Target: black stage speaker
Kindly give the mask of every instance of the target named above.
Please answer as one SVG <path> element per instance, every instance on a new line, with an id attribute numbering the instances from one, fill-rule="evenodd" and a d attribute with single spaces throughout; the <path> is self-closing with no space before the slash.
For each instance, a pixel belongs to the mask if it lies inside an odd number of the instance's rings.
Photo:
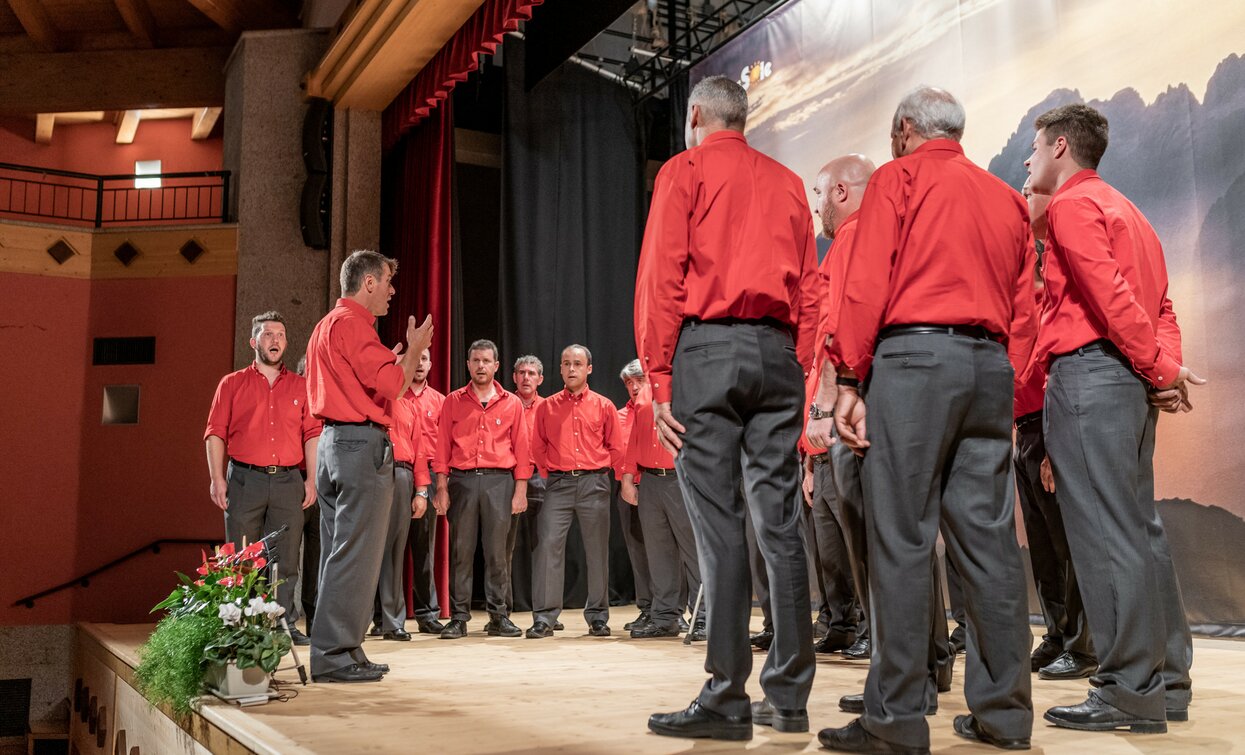
<path id="1" fill-rule="evenodd" d="M 327 249 L 329 245 L 331 225 L 331 186 L 333 138 L 333 107 L 328 101 L 320 98 L 313 98 L 309 102 L 303 126 L 303 157 L 307 175 L 300 201 L 300 222 L 304 243 L 313 249 Z"/>

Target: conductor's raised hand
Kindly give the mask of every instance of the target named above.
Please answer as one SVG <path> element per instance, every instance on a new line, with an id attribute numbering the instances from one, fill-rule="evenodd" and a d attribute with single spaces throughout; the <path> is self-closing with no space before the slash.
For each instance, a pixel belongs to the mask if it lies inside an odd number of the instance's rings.
<path id="1" fill-rule="evenodd" d="M 415 355 L 414 359 L 418 360 L 423 351 L 429 348 L 432 342 L 434 333 L 433 319 L 429 313 L 421 324 L 417 325 L 415 316 L 408 317 L 406 336 L 408 352 Z"/>

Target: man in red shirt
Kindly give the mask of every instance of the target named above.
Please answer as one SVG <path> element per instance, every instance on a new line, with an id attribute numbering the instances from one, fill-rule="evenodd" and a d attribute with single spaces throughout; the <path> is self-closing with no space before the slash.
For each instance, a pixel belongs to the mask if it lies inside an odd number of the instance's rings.
<path id="1" fill-rule="evenodd" d="M 439 621 L 440 609 L 435 585 L 434 564 L 437 515 L 434 507 L 426 506 L 425 514 L 412 520 L 409 544 L 413 566 L 411 594 L 413 615 L 420 633 L 439 635 L 445 628 Z M 445 395 L 427 383 L 431 365 L 430 351 L 424 350 L 410 387 L 398 403 L 410 412 L 419 431 L 419 442 L 424 464 L 428 465 L 436 446 L 439 419 Z M 438 475 L 431 473 L 434 482 Z"/>
<path id="2" fill-rule="evenodd" d="M 845 727 L 820 731 L 818 741 L 831 750 L 858 752 L 925 752 L 929 747 L 928 709 L 936 703 L 936 680 L 929 674 L 932 562 L 941 526 L 948 555 L 962 577 L 974 651 L 968 654 L 965 692 L 971 715 L 956 717 L 954 728 L 963 737 L 1009 748 L 1028 748 L 1032 724 L 1028 655 L 1031 639 L 1009 474 L 1014 374 L 1008 351 L 1023 370 L 1034 333 L 1033 253 L 1025 202 L 1017 192 L 968 160 L 959 144 L 965 117 L 961 104 L 945 90 L 922 86 L 902 98 L 891 123 L 893 161 L 875 171 L 862 202 L 838 322 L 827 353 L 837 372 L 836 385 L 823 378 L 817 404 L 824 410 L 838 387 L 834 416 L 841 441 L 865 454 L 862 466 L 869 534 L 869 583 L 875 651 L 866 683 L 863 716 Z M 863 399 L 857 386 L 866 378 L 870 381 Z"/>
<path id="3" fill-rule="evenodd" d="M 287 344 L 285 321 L 279 313 L 272 311 L 253 317 L 250 344 L 255 353 L 254 363 L 221 379 L 213 399 L 204 435 L 209 469 L 211 501 L 224 512 L 225 538 L 240 548 L 244 541 L 254 542 L 286 525 L 288 529 L 277 545 L 280 584 L 277 589 L 277 602 L 284 608 L 294 642 L 305 646 L 309 640 L 294 625 L 300 614 L 294 592 L 299 576 L 304 510 L 316 504 L 315 481 L 299 471 L 305 459 L 315 461 L 321 426 L 308 411 L 305 378 L 286 369 L 282 360 Z"/>
<path id="4" fill-rule="evenodd" d="M 484 629 L 489 636 L 518 637 L 523 633 L 509 618 L 510 554 L 507 550 L 513 517 L 527 509 L 526 489 L 531 469 L 522 402 L 494 380 L 500 364 L 496 344 L 487 340 L 476 340 L 469 346 L 467 365 L 471 382 L 448 395 L 442 409 L 432 468 L 439 474 L 434 504 L 438 512 L 447 516 L 450 526 L 450 577 L 451 619 L 440 636 L 442 640 L 466 637 L 472 596 L 474 559 L 478 534 L 484 553 L 486 604 L 490 619 Z"/>
<path id="5" fill-rule="evenodd" d="M 573 519 L 578 519 L 584 545 L 587 571 L 587 595 L 584 613 L 591 636 L 609 636 L 608 553 L 612 472 L 622 463 L 623 444 L 616 407 L 606 398 L 588 388 L 587 379 L 592 370 L 591 352 L 585 347 L 574 343 L 562 350 L 561 373 L 565 388 L 539 405 L 535 411 L 531 442 L 532 458 L 549 480 L 537 522 L 538 542 L 533 565 L 533 625 L 525 632 L 529 640 L 551 636 L 563 605 L 566 539 Z"/>
<path id="6" fill-rule="evenodd" d="M 800 528 L 799 460 L 796 447 L 801 430 L 804 376 L 812 369 L 819 306 L 824 295 L 818 274 L 814 232 L 802 182 L 793 172 L 748 146 L 743 134 L 748 107 L 746 91 L 724 76 L 700 80 L 688 96 L 687 149 L 667 162 L 657 177 L 639 262 L 635 304 L 636 342 L 651 384 L 659 434 L 676 454 L 676 468 L 700 549 L 708 610 L 707 683 L 687 710 L 650 716 L 649 730 L 668 736 L 751 739 L 753 721 L 785 731 L 808 731 L 806 704 L 814 673 L 808 575 Z M 766 699 L 751 705 L 745 685 L 753 665 L 747 639 L 751 607 L 744 518 L 751 516 L 772 589 L 773 640 L 760 676 Z M 741 471 L 747 488 L 746 499 L 738 494 Z"/>
<path id="7" fill-rule="evenodd" d="M 316 682 L 377 682 L 389 668 L 369 662 L 362 648 L 378 582 L 393 494 L 394 477 L 392 445 L 388 437 L 392 402 L 408 388 L 418 367 L 421 352 L 430 346 L 433 328 L 430 315 L 421 326 L 410 316 L 406 332 L 407 351 L 386 349 L 377 336 L 374 318 L 387 314 L 398 262 L 367 249 L 353 252 L 341 265 L 341 299 L 313 330 L 307 349 L 307 392 L 311 413 L 325 423 L 317 459 L 316 482 L 321 509 L 322 562 L 316 621 L 312 633 L 311 671 Z"/>
<path id="8" fill-rule="evenodd" d="M 435 521 L 435 513 L 428 514 L 429 487 L 431 482 L 427 465 L 431 450 L 423 438 L 423 429 L 414 403 L 412 389 L 408 388 L 393 404 L 389 434 L 394 456 L 394 491 L 379 581 L 372 634 L 382 636 L 384 640 L 408 641 L 412 638 L 405 628 L 407 610 L 403 573 L 413 520 L 422 525 L 426 517 Z M 426 376 L 430 361 L 429 350 L 423 350 L 411 386 Z M 417 567 L 415 577 L 417 590 L 420 575 Z"/>
<path id="9" fill-rule="evenodd" d="M 1080 730 L 1166 732 L 1167 722 L 1188 720 L 1192 642 L 1163 527 L 1154 502 L 1153 457 L 1157 412 L 1147 399 L 1150 391 L 1162 389 L 1179 397 L 1173 408 L 1190 408 L 1184 397 L 1187 385 L 1205 382 L 1182 364 L 1180 332 L 1167 291 L 1167 270 L 1160 240 L 1139 210 L 1095 173 L 1108 141 L 1108 121 L 1093 108 L 1075 103 L 1039 115 L 1029 168 L 1033 191 L 1053 194 L 1047 210 L 1048 230 L 1044 272 L 1046 297 L 1035 361 L 1049 370 L 1045 403 L 1046 443 L 1071 552 L 1099 664 L 1087 699 L 1079 705 L 1052 707 L 1044 717 L 1056 725 Z"/>
<path id="10" fill-rule="evenodd" d="M 1069 548 L 1060 506 L 1054 493 L 1043 486 L 1041 470 L 1046 454 L 1042 424 L 1046 377 L 1044 368 L 1031 365 L 1015 391 L 1015 444 L 1013 459 L 1018 495 L 1025 524 L 1031 568 L 1046 627 L 1043 640 L 1031 655 L 1031 668 L 1042 679 L 1074 679 L 1089 676 L 1097 666 Z M 1049 194 L 1033 192 L 1029 180 L 1021 189 L 1028 202 L 1033 233 L 1039 249 L 1046 241 L 1046 209 L 1051 198 Z M 1035 297 L 1040 309 L 1042 300 L 1041 255 L 1039 251 L 1039 264 L 1035 276 Z"/>
<path id="11" fill-rule="evenodd" d="M 630 631 L 633 627 L 648 623 L 651 615 L 653 585 L 647 558 L 642 519 L 631 505 L 624 500 L 620 493 L 618 499 L 619 526 L 622 531 L 632 569 L 635 591 L 636 605 L 640 612 L 636 619 L 624 625 L 624 630 Z M 628 446 L 632 427 L 636 419 L 636 399 L 645 384 L 644 372 L 637 358 L 623 367 L 619 376 L 628 392 L 628 402 L 618 411 L 624 455 Z M 622 480 L 622 469 L 616 471 L 617 477 Z"/>
<path id="12" fill-rule="evenodd" d="M 507 550 L 511 571 L 511 580 L 508 586 L 507 603 L 513 609 L 516 604 L 514 597 L 515 585 L 522 585 L 522 594 L 527 595 L 532 583 L 532 556 L 537 540 L 536 521 L 545 490 L 545 480 L 533 463 L 532 473 L 527 486 L 527 510 L 513 517 L 507 544 Z M 521 356 L 515 361 L 512 373 L 515 394 L 523 404 L 525 428 L 529 438 L 529 452 L 535 410 L 545 399 L 539 395 L 538 390 L 544 379 L 543 364 L 539 358 L 531 354 Z M 520 557 L 516 560 L 513 555 L 516 547 L 521 544 Z M 560 623 L 554 626 L 555 631 L 563 629 Z"/>
<path id="13" fill-rule="evenodd" d="M 651 607 L 646 621 L 638 621 L 629 631 L 632 638 L 675 637 L 682 631 L 679 620 L 683 615 L 686 597 L 683 592 L 684 574 L 688 576 L 687 590 L 693 595 L 700 590 L 701 578 L 694 532 L 678 482 L 674 458 L 660 442 L 653 413 L 651 392 L 641 375 L 638 390 L 631 403 L 631 426 L 622 468 L 621 498 L 640 518 L 645 533 L 644 549 L 653 590 Z M 707 638 L 703 604 L 690 631 L 702 640 Z"/>

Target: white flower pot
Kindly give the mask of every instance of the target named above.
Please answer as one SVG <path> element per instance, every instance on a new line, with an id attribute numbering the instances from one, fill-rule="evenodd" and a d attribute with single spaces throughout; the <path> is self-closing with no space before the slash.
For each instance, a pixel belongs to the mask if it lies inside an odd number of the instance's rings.
<path id="1" fill-rule="evenodd" d="M 227 698 L 240 698 L 267 695 L 269 687 L 271 675 L 258 667 L 240 669 L 233 661 L 226 664 L 214 663 L 208 668 L 205 680 L 208 686 L 221 696 Z"/>

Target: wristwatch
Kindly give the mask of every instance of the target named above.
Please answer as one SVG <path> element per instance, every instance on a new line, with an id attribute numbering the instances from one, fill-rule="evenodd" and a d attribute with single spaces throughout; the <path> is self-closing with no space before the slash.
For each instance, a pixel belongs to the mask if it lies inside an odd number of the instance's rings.
<path id="1" fill-rule="evenodd" d="M 414 495 L 420 497 L 427 499 L 430 497 L 427 489 L 420 489 L 415 491 Z"/>
<path id="2" fill-rule="evenodd" d="M 817 420 L 825 418 L 833 418 L 833 407 L 828 411 L 822 410 L 816 403 L 812 403 L 809 408 L 808 417 L 811 420 Z"/>

